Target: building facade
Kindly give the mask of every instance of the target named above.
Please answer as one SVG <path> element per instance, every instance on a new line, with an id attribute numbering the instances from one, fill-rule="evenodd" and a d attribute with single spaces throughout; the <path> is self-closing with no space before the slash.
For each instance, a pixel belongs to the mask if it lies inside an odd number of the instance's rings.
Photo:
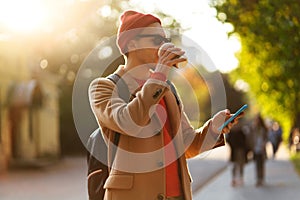
<path id="1" fill-rule="evenodd" d="M 11 165 L 18 164 L 35 164 L 46 160 L 50 161 L 60 156 L 59 125 L 59 93 L 58 86 L 59 78 L 42 70 L 35 70 L 39 67 L 33 61 L 34 56 L 32 52 L 28 51 L 24 52 L 24 48 L 18 47 L 17 45 L 12 47 L 12 42 L 0 41 L 0 173 L 8 169 Z"/>

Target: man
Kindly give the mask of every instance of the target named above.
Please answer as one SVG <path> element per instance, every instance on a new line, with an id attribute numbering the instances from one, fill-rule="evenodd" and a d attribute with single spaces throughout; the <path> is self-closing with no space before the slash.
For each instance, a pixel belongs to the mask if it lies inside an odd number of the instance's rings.
<path id="1" fill-rule="evenodd" d="M 273 159 L 275 159 L 276 154 L 280 145 L 282 141 L 282 129 L 278 122 L 274 121 L 276 122 L 273 122 L 269 131 L 269 141 L 270 141 L 272 145 L 273 155 Z"/>
<path id="2" fill-rule="evenodd" d="M 233 124 L 237 123 L 237 119 L 219 132 L 218 127 L 232 114 L 227 110 L 222 111 L 217 114 L 202 127 L 196 130 L 191 126 L 181 104 L 172 91 L 170 85 L 166 82 L 170 69 L 175 65 L 186 60 L 181 57 L 185 52 L 169 42 L 161 25 L 161 21 L 155 16 L 132 11 L 125 11 L 120 19 L 121 23 L 118 31 L 117 44 L 125 59 L 125 65 L 119 66 L 115 73 L 125 81 L 132 97 L 128 103 L 118 96 L 116 85 L 110 80 L 106 78 L 97 78 L 90 84 L 89 95 L 91 106 L 98 123 L 102 130 L 103 135 L 108 144 L 108 154 L 111 155 L 115 133 L 120 133 L 120 138 L 109 176 L 105 184 L 105 199 L 124 200 L 160 200 L 165 199 L 188 200 L 192 199 L 191 190 L 191 180 L 185 159 L 193 157 L 204 151 L 223 145 L 224 141 L 223 133 L 228 133 Z M 158 53 L 159 48 L 164 44 L 166 45 Z"/>
<path id="3" fill-rule="evenodd" d="M 239 122 L 239 124 L 233 128 L 232 128 L 230 132 L 227 136 L 227 141 L 230 146 L 231 149 L 230 160 L 233 164 L 232 169 L 232 185 L 233 187 L 238 186 L 242 186 L 244 181 L 243 182 L 244 176 L 244 167 L 247 162 L 247 157 L 248 149 L 246 139 L 246 135 L 244 132 L 244 127 L 241 126 L 241 122 Z"/>
<path id="4" fill-rule="evenodd" d="M 267 157 L 266 146 L 266 145 L 268 141 L 268 129 L 266 125 L 265 124 L 264 120 L 260 114 L 260 113 L 255 116 L 253 123 L 252 131 L 253 131 L 251 138 L 252 136 L 253 144 L 253 151 L 256 168 L 256 186 L 259 187 L 263 185 L 265 181 L 265 162 Z"/>

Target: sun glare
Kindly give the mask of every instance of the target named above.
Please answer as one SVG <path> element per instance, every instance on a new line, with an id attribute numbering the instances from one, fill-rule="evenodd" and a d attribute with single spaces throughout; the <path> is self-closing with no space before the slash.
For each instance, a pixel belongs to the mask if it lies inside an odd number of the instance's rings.
<path id="1" fill-rule="evenodd" d="M 0 26 L 4 27 L 13 31 L 22 32 L 28 32 L 36 30 L 41 28 L 46 18 L 46 9 L 41 0 L 0 0 Z"/>
<path id="2" fill-rule="evenodd" d="M 180 22 L 182 27 L 188 29 L 184 33 L 185 36 L 197 43 L 200 47 L 204 49 L 211 59 L 216 67 L 208 67 L 209 72 L 215 70 L 216 68 L 222 72 L 227 73 L 238 67 L 238 61 L 234 54 L 239 51 L 241 47 L 238 37 L 236 36 L 228 38 L 227 32 L 233 31 L 234 27 L 228 23 L 224 24 L 216 19 L 217 12 L 215 8 L 210 7 L 208 3 L 211 0 L 197 0 L 199 1 L 191 0 L 180 1 L 168 0 L 131 0 L 130 2 L 135 6 L 139 7 L 148 12 L 151 12 L 158 9 L 170 15 Z"/>

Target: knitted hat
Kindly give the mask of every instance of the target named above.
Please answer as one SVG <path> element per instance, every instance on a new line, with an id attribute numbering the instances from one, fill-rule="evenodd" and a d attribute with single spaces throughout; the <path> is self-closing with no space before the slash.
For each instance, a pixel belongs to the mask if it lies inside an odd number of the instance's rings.
<path id="1" fill-rule="evenodd" d="M 141 27 L 142 28 L 146 27 L 153 23 L 157 22 L 161 24 L 161 20 L 156 17 L 150 14 L 145 14 L 130 10 L 128 10 L 123 13 L 120 18 L 121 23 L 118 30 L 117 40 L 117 44 L 122 54 L 126 54 L 127 52 L 127 43 L 131 40 L 142 31 Z"/>

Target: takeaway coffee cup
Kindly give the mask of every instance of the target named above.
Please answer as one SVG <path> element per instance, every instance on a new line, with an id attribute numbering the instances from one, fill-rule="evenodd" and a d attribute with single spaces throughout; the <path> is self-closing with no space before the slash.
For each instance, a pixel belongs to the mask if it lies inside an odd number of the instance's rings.
<path id="1" fill-rule="evenodd" d="M 166 48 L 170 45 L 174 45 L 170 43 L 165 43 L 162 45 L 161 46 L 158 51 L 158 56 L 162 56 L 161 55 L 165 49 L 168 49 Z M 186 61 L 181 62 L 174 65 L 174 67 L 178 68 L 182 68 L 186 66 L 188 63 L 187 59 Z M 185 58 L 187 57 L 183 55 L 181 56 L 177 55 L 179 56 L 174 57 L 176 58 L 183 57 L 181 58 Z"/>

